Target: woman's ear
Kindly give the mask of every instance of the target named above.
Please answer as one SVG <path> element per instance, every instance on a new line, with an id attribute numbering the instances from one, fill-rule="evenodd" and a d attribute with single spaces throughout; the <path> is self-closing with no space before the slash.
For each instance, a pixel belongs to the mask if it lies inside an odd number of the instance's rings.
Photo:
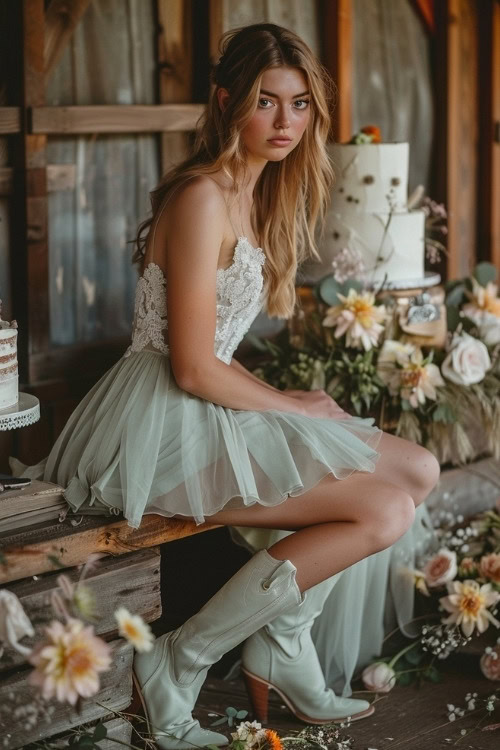
<path id="1" fill-rule="evenodd" d="M 222 112 L 225 110 L 230 95 L 227 89 L 221 87 L 217 91 L 217 97 L 220 108 Z"/>

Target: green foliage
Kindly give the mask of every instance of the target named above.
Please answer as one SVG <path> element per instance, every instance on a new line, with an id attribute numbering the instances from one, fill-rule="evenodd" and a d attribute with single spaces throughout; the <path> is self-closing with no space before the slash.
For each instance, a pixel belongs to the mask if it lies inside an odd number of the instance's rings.
<path id="1" fill-rule="evenodd" d="M 335 280 L 333 276 L 329 275 L 320 281 L 316 287 L 316 297 L 329 306 L 339 305 L 341 301 L 338 296 L 339 293 L 347 297 L 350 288 L 360 291 L 363 287 L 362 283 L 354 279 L 350 279 L 341 284 Z"/>
<path id="2" fill-rule="evenodd" d="M 248 711 L 235 709 L 234 707 L 227 707 L 225 710 L 225 716 L 213 722 L 210 726 L 219 726 L 226 723 L 231 728 L 234 724 L 234 719 L 243 720 L 248 716 Z M 237 747 L 233 742 L 233 748 Z"/>
<path id="3" fill-rule="evenodd" d="M 488 262 L 482 262 L 477 265 L 473 271 L 473 275 L 481 286 L 486 287 L 488 283 L 496 281 L 497 275 L 497 271 L 496 267 L 492 264 Z"/>
<path id="4" fill-rule="evenodd" d="M 69 737 L 68 746 L 72 748 L 79 748 L 82 750 L 102 750 L 101 746 L 97 743 L 107 738 L 107 729 L 103 723 L 99 722 L 94 728 L 93 732 L 91 734 L 90 730 L 82 732 L 76 732 Z"/>

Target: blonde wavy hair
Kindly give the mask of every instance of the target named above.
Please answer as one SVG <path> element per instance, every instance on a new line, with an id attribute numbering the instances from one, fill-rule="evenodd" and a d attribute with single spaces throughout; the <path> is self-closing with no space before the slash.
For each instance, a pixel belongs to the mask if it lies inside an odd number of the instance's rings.
<path id="1" fill-rule="evenodd" d="M 267 291 L 267 311 L 270 316 L 290 317 L 295 304 L 295 278 L 298 264 L 308 257 L 318 257 L 315 239 L 315 224 L 324 214 L 334 174 L 325 148 L 331 124 L 331 108 L 334 88 L 330 76 L 305 43 L 293 32 L 273 24 L 256 24 L 227 32 L 221 39 L 219 61 L 212 73 L 212 87 L 206 111 L 200 120 L 192 155 L 163 176 L 158 186 L 151 192 L 152 216 L 140 224 L 135 241 L 134 262 L 143 263 L 148 231 L 163 203 L 191 177 L 222 171 L 231 178 L 235 196 L 245 174 L 245 148 L 240 134 L 257 109 L 262 76 L 265 71 L 276 66 L 287 66 L 299 69 L 307 80 L 311 103 L 311 114 L 308 125 L 298 145 L 281 162 L 267 162 L 254 188 L 254 201 L 251 219 L 254 232 L 266 254 L 264 275 Z M 230 95 L 223 112 L 218 104 L 217 89 L 226 88 Z"/>

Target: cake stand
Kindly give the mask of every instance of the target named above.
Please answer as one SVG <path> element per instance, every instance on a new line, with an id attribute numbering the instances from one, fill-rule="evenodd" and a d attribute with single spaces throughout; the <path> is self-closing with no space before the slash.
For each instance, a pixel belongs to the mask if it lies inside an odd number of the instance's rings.
<path id="1" fill-rule="evenodd" d="M 430 271 L 426 271 L 423 278 L 401 279 L 393 281 L 387 280 L 380 292 L 384 292 L 410 290 L 422 289 L 432 287 L 438 285 L 441 280 L 440 274 Z M 377 288 L 381 282 L 379 281 L 368 284 L 369 289 Z"/>
<path id="2" fill-rule="evenodd" d="M 0 431 L 5 431 L 22 427 L 28 426 L 36 422 L 40 419 L 40 404 L 38 398 L 31 394 L 24 393 L 20 392 L 18 402 L 13 406 L 6 409 L 0 410 Z"/>

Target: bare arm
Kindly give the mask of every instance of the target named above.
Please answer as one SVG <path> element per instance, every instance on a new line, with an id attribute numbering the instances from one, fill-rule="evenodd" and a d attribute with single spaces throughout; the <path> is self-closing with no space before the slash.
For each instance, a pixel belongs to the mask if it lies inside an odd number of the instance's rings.
<path id="1" fill-rule="evenodd" d="M 301 398 L 287 395 L 265 384 L 242 367 L 227 365 L 214 355 L 216 320 L 216 269 L 225 226 L 226 209 L 222 196 L 210 179 L 197 178 L 184 187 L 167 206 L 159 220 L 153 251 L 155 261 L 165 270 L 167 281 L 167 306 L 170 358 L 175 379 L 180 387 L 196 396 L 231 409 L 264 411 L 272 409 L 314 416 L 335 416 L 335 408 L 328 396 L 321 391 L 316 392 L 316 401 L 310 393 L 307 403 Z"/>
<path id="2" fill-rule="evenodd" d="M 283 392 L 257 377 L 241 364 L 240 362 L 233 358 L 231 362 L 231 366 L 241 372 L 247 377 L 261 385 L 269 389 L 274 392 L 283 393 Z"/>

